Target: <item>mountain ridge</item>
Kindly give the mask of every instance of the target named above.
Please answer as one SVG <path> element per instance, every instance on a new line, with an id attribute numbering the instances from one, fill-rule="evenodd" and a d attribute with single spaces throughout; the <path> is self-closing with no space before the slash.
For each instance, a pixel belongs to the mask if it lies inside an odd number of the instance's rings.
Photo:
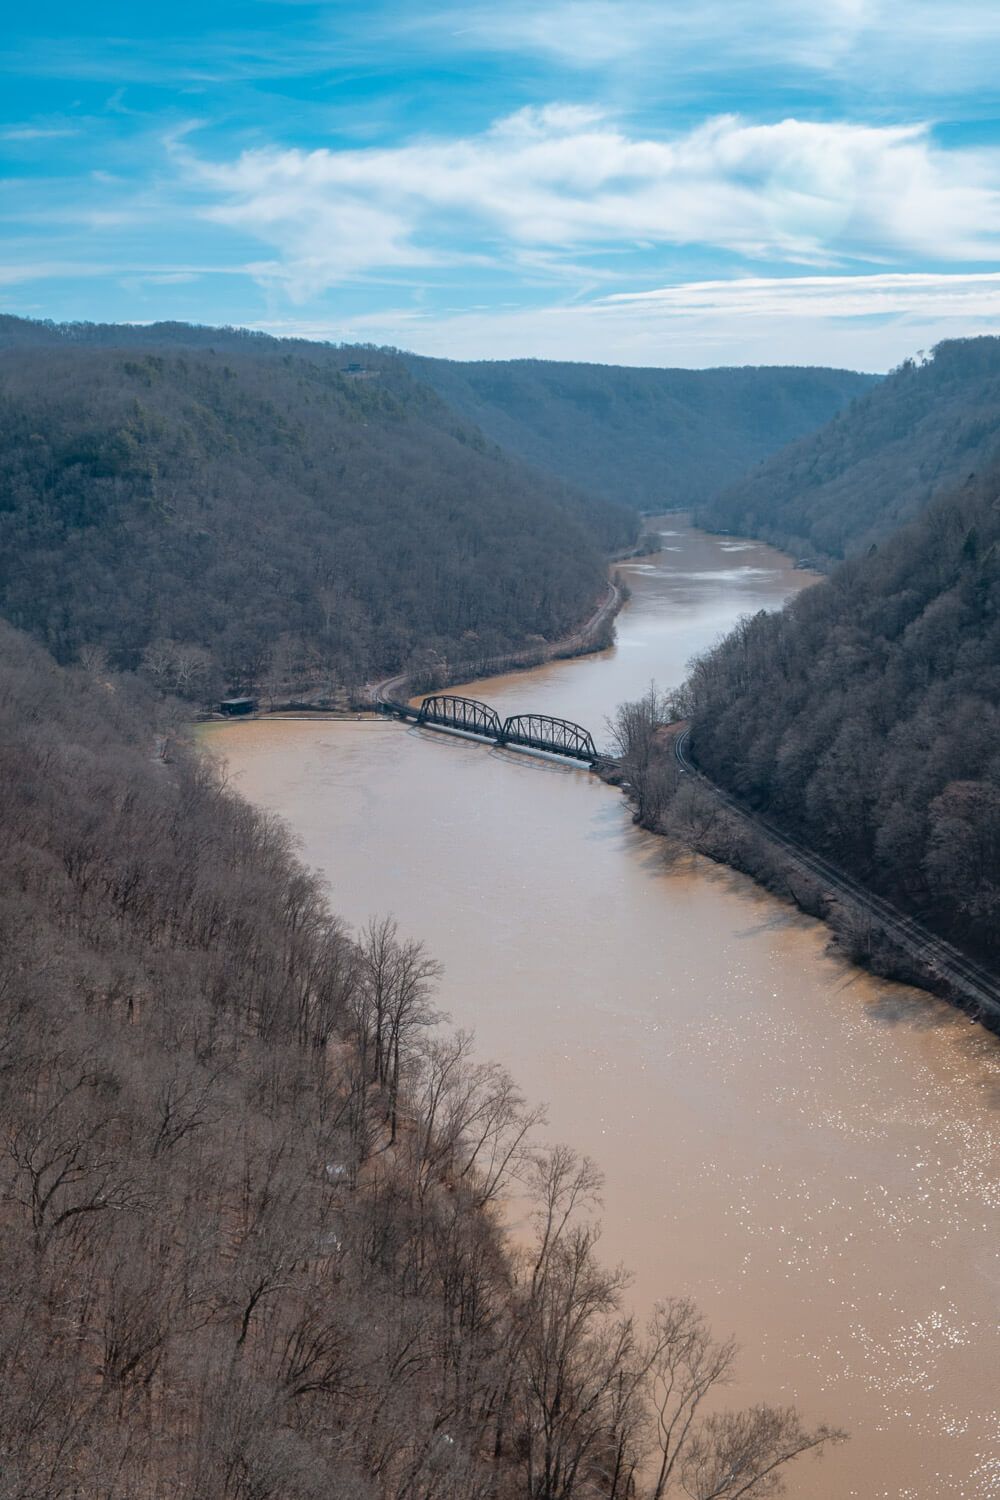
<path id="1" fill-rule="evenodd" d="M 933 497 L 974 472 L 990 469 L 1000 455 L 1000 337 L 987 336 L 941 342 L 923 364 L 910 360 L 816 431 L 763 461 L 757 469 L 695 507 L 695 521 L 713 530 L 727 530 L 759 537 L 791 551 L 827 560 L 860 552 L 880 543 L 895 527 L 913 518 Z"/>
<path id="2" fill-rule="evenodd" d="M 72 337 L 29 325 L 29 343 L 0 323 L 0 404 L 5 440 L 0 458 L 0 611 L 68 662 L 86 648 L 105 651 L 116 668 L 134 670 L 146 649 L 165 642 L 202 655 L 201 686 L 254 688 L 273 671 L 279 642 L 290 680 L 324 677 L 349 685 L 410 663 L 420 651 L 465 658 L 493 655 L 538 636 L 558 639 L 591 613 L 605 587 L 606 555 L 635 538 L 635 513 L 540 475 L 498 450 L 385 351 L 363 351 L 364 368 L 352 370 L 346 351 L 314 346 L 288 348 L 265 338 L 198 329 L 189 344 L 184 330 L 131 330 L 121 346 L 108 329 L 72 330 Z"/>
<path id="3" fill-rule="evenodd" d="M 646 510 L 686 507 L 704 499 L 786 443 L 821 425 L 847 402 L 868 390 L 878 377 L 855 372 L 791 366 L 733 367 L 699 370 L 528 360 L 459 362 L 405 354 L 408 367 L 429 383 L 450 405 L 508 451 L 570 483 Z"/>

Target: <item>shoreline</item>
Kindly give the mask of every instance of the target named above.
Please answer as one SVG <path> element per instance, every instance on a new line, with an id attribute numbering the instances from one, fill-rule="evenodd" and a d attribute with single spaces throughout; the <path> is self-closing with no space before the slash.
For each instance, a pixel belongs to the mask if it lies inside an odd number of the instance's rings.
<path id="1" fill-rule="evenodd" d="M 444 665 L 441 673 L 419 687 L 413 686 L 417 673 L 403 671 L 371 685 L 367 690 L 377 713 L 386 711 L 379 706 L 391 702 L 389 694 L 398 694 L 407 700 L 425 690 L 431 691 L 510 672 L 530 670 L 551 661 L 566 660 L 599 652 L 613 644 L 613 623 L 627 600 L 627 591 L 614 575 L 616 565 L 639 553 L 630 553 L 614 557 L 609 563 L 608 595 L 578 630 L 553 642 L 544 642 L 480 661 L 467 661 Z"/>
<path id="2" fill-rule="evenodd" d="M 613 624 L 628 598 L 627 588 L 617 580 L 614 571 L 618 564 L 643 554 L 637 546 L 608 559 L 608 595 L 576 631 L 555 641 L 545 641 L 481 661 L 466 661 L 443 665 L 440 674 L 434 672 L 434 681 L 415 687 L 416 671 L 403 671 L 369 684 L 363 689 L 365 705 L 340 709 L 322 708 L 296 703 L 235 715 L 224 715 L 215 710 L 203 710 L 193 722 L 215 724 L 285 720 L 345 722 L 382 722 L 392 697 L 398 695 L 408 699 L 425 690 L 431 691 L 501 673 L 531 670 L 550 661 L 568 660 L 606 650 L 614 641 Z"/>
<path id="3" fill-rule="evenodd" d="M 949 1003 L 993 1035 L 1000 1035 L 1000 998 L 989 974 L 969 956 L 806 846 L 770 823 L 706 777 L 690 760 L 685 744 L 687 725 L 680 723 L 661 726 L 650 766 L 669 790 L 651 820 L 643 820 L 624 764 L 596 769 L 602 780 L 619 788 L 633 812 L 633 821 L 657 836 L 677 841 L 690 851 L 744 875 L 779 900 L 824 923 L 831 948 L 871 975 L 920 988 Z"/>
<path id="4" fill-rule="evenodd" d="M 822 1018 L 816 1028 L 816 1032 L 810 1031 L 804 1033 L 809 1038 L 818 1037 L 824 1039 L 830 1030 L 837 1036 L 838 1010 L 838 997 L 831 983 L 823 983 L 829 967 L 829 959 L 823 964 L 823 950 L 829 937 L 837 941 L 837 933 L 832 932 L 829 922 L 825 922 L 825 928 L 822 933 L 814 921 L 802 922 L 796 911 L 796 905 L 805 913 L 805 898 L 807 898 L 807 891 L 805 891 L 805 880 L 792 874 L 792 882 L 799 897 L 799 901 L 795 901 L 795 894 L 790 895 L 787 891 L 777 891 L 773 888 L 769 889 L 767 879 L 755 870 L 745 884 L 736 876 L 730 877 L 726 870 L 739 868 L 735 861 L 724 862 L 720 860 L 712 864 L 704 864 L 700 870 L 694 869 L 689 881 L 687 871 L 681 871 L 684 878 L 678 892 L 684 897 L 684 913 L 680 922 L 673 922 L 672 926 L 666 926 L 666 930 L 658 926 L 653 929 L 644 929 L 652 933 L 652 937 L 657 944 L 662 944 L 667 955 L 666 964 L 666 974 L 683 967 L 675 963 L 669 953 L 673 952 L 669 942 L 676 942 L 679 933 L 684 941 L 688 941 L 684 931 L 684 925 L 687 920 L 687 895 L 688 883 L 693 886 L 696 882 L 699 893 L 703 886 L 713 886 L 721 890 L 721 899 L 725 905 L 733 898 L 740 901 L 744 901 L 753 913 L 757 913 L 752 922 L 741 922 L 738 927 L 733 923 L 733 933 L 740 939 L 747 939 L 747 947 L 750 952 L 749 968 L 742 982 L 750 986 L 760 981 L 767 990 L 771 984 L 771 960 L 768 959 L 768 968 L 763 968 L 759 975 L 753 966 L 757 961 L 760 951 L 768 945 L 769 939 L 765 939 L 762 943 L 755 933 L 751 937 L 745 929 L 762 926 L 763 920 L 757 912 L 757 903 L 768 903 L 770 894 L 778 894 L 781 898 L 781 906 L 775 906 L 774 913 L 771 913 L 778 935 L 774 942 L 784 948 L 788 947 L 793 958 L 786 962 L 781 963 L 780 969 L 776 964 L 774 970 L 783 985 L 786 969 L 792 969 L 792 977 L 789 981 L 790 989 L 794 994 L 799 985 L 798 970 L 801 966 L 802 956 L 807 956 L 809 965 L 822 965 L 822 971 L 815 985 L 812 979 L 808 980 L 810 987 L 810 995 L 813 999 L 813 990 L 816 990 L 816 1002 L 822 1002 L 822 1005 L 817 1004 L 817 1010 L 822 1014 Z M 404 820 L 400 821 L 396 816 L 390 817 L 384 817 L 377 807 L 373 813 L 365 813 L 363 819 L 358 820 L 358 826 L 364 829 L 364 839 L 372 841 L 376 841 L 374 835 L 388 827 L 388 840 L 396 840 L 396 848 L 392 859 L 384 862 L 391 865 L 398 864 L 402 867 L 402 875 L 399 870 L 394 873 L 390 870 L 385 878 L 389 882 L 385 886 L 381 883 L 383 878 L 380 870 L 378 874 L 378 879 L 372 888 L 379 892 L 379 898 L 390 903 L 393 909 L 409 911 L 409 907 L 400 901 L 399 894 L 399 882 L 409 878 L 408 864 L 413 858 L 424 875 L 429 868 L 436 868 L 435 862 L 435 851 L 438 846 L 435 839 L 429 847 L 423 837 L 423 830 L 424 821 L 423 817 L 418 817 L 412 824 Z M 594 1140 L 574 1128 L 567 1127 L 562 1132 L 562 1139 L 570 1140 L 583 1148 L 593 1152 L 596 1156 L 598 1151 L 603 1152 L 609 1149 L 612 1153 L 612 1160 L 609 1164 L 609 1179 L 615 1180 L 615 1193 L 619 1195 L 619 1199 L 615 1201 L 622 1204 L 622 1218 L 624 1218 L 624 1229 L 622 1229 L 622 1237 L 631 1232 L 629 1228 L 631 1221 L 629 1212 L 636 1201 L 641 1207 L 646 1200 L 641 1197 L 635 1201 L 631 1195 L 630 1179 L 628 1179 L 628 1146 L 630 1146 L 630 1135 L 622 1134 L 621 1145 L 609 1145 L 608 1141 L 599 1138 L 604 1136 L 604 1131 L 595 1127 Z M 663 861 L 668 846 L 661 844 L 653 844 L 644 850 L 641 842 L 633 848 L 633 834 L 628 827 L 629 817 L 622 817 L 622 812 L 624 808 L 617 797 L 608 805 L 595 786 L 589 797 L 592 807 L 597 807 L 604 820 L 599 826 L 606 831 L 613 826 L 617 827 L 620 823 L 627 830 L 622 837 L 622 845 L 627 852 L 628 864 L 633 864 L 637 867 L 648 867 L 649 873 L 655 873 L 658 861 Z M 867 1018 L 867 998 L 868 994 L 867 983 L 862 975 L 856 974 L 852 977 L 852 984 L 857 984 L 861 989 L 861 1003 L 855 993 L 849 993 L 840 1003 L 845 1015 L 851 1017 L 861 1016 L 860 1029 L 864 1026 Z M 647 1283 L 657 1293 L 657 1283 L 652 1279 L 652 1275 L 649 1269 L 649 1255 L 644 1260 L 642 1246 L 638 1250 L 630 1245 L 622 1245 L 622 1249 L 617 1247 L 611 1259 L 617 1257 L 630 1265 L 636 1265 L 638 1277 L 645 1277 Z M 506 1059 L 512 1071 L 529 1093 L 530 1098 L 540 1098 L 547 1097 L 546 1090 L 550 1085 L 535 1082 L 532 1086 L 531 1062 L 526 1062 L 523 1057 L 518 1059 Z M 481 906 L 481 901 L 475 900 L 475 888 L 470 887 L 465 889 L 459 888 L 459 899 L 449 906 L 445 905 L 445 921 L 452 926 L 458 926 L 461 933 L 463 929 L 463 922 L 456 918 L 455 912 L 463 912 L 463 906 L 462 901 L 468 898 L 469 908 L 474 916 L 474 910 Z M 965 1022 L 963 1018 L 950 1009 L 946 1012 L 945 1005 L 940 1005 L 940 1022 L 944 1027 L 949 1017 L 954 1017 L 955 1026 L 962 1029 L 957 1032 L 957 1046 L 963 1048 L 976 1041 L 978 1037 L 978 1028 L 974 1029 Z M 928 1009 L 928 1014 L 931 1014 L 931 1008 L 935 1008 L 932 1013 L 937 1015 L 936 1003 L 923 996 L 915 995 L 908 996 L 903 992 L 898 992 L 898 997 L 885 1002 L 888 1007 L 897 1007 L 901 1014 L 910 1014 L 906 1007 L 911 1001 L 916 1010 L 916 1016 L 924 1015 L 924 1004 Z M 376 909 L 373 896 L 370 892 L 369 886 L 361 878 L 361 894 L 354 898 L 354 883 L 357 878 L 354 869 L 354 864 L 350 864 L 352 869 L 348 871 L 349 879 L 345 881 L 351 886 L 352 896 L 357 904 L 358 922 L 366 909 Z M 575 1052 L 567 1066 L 573 1070 L 565 1083 L 569 1092 L 575 1086 L 579 1087 L 582 1077 L 588 1078 L 588 1086 L 581 1091 L 589 1095 L 591 1088 L 589 1081 L 591 1074 L 577 1074 L 577 1070 L 584 1067 L 590 1067 L 584 1055 L 586 1048 L 582 1047 L 578 1057 Z M 589 673 L 594 672 L 601 673 L 600 682 L 611 682 L 618 685 L 619 679 L 612 667 L 607 670 L 607 675 L 604 675 L 603 659 L 598 655 L 591 655 L 591 658 L 580 658 L 579 669 L 581 673 Z M 630 639 L 633 628 L 631 621 L 634 609 L 639 614 L 638 608 L 640 599 L 640 589 L 636 587 L 636 592 L 627 615 L 622 616 L 622 620 L 619 624 L 619 631 L 623 643 L 625 639 Z M 447 949 L 447 945 L 441 945 L 441 939 L 437 938 L 435 942 L 435 953 L 441 952 L 441 957 L 446 957 L 450 966 L 450 975 L 457 975 L 457 987 L 462 991 L 464 971 L 456 960 L 451 959 L 451 954 Z M 756 1347 L 750 1334 L 745 1334 L 743 1323 L 738 1323 L 727 1313 L 720 1314 L 714 1312 L 714 1320 L 720 1320 L 720 1326 L 727 1328 L 734 1326 L 739 1329 L 741 1340 L 751 1348 Z M 437 759 L 446 765 L 443 773 L 432 782 L 435 787 L 440 783 L 444 790 L 445 795 L 451 796 L 451 778 L 447 768 L 450 763 L 447 756 L 433 757 L 429 755 L 426 762 L 432 765 Z M 668 1072 L 663 1076 L 684 1080 L 684 1065 L 666 1061 L 666 1057 L 672 1047 L 671 1041 L 664 1041 L 663 1048 L 664 1067 Z M 725 1003 L 727 1008 L 723 1008 L 723 1001 L 717 1002 L 720 1007 L 720 1016 L 732 1016 L 739 1020 L 739 1008 L 732 1004 L 732 993 L 723 988 L 723 981 L 720 981 L 720 992 L 726 999 Z M 647 1035 L 645 1029 L 640 1026 L 640 1040 L 644 1046 L 655 1047 L 655 1056 L 660 1059 L 661 1053 L 661 1044 L 657 1039 L 661 1032 L 651 1029 Z M 648 983 L 645 988 L 652 995 L 657 987 L 657 962 L 643 963 L 641 970 L 643 977 L 648 977 Z M 481 777 L 474 765 L 475 757 L 468 756 L 469 770 L 468 775 L 456 779 L 465 783 L 467 793 L 472 784 L 478 787 Z M 304 744 L 307 748 L 307 753 L 312 754 L 311 746 L 316 744 L 315 736 L 306 736 L 306 739 L 299 735 L 297 727 L 293 726 L 289 733 L 289 743 Z M 412 754 L 418 754 L 417 747 L 413 750 L 393 751 L 394 756 L 398 755 L 400 759 L 394 759 L 389 762 L 391 766 L 396 766 L 397 771 L 401 770 L 403 765 L 409 766 L 409 760 Z M 336 754 L 340 743 L 345 736 L 340 735 L 339 730 L 334 730 L 333 735 L 318 736 L 322 741 L 327 742 L 329 748 L 324 753 Z M 367 737 L 363 734 L 354 739 L 354 736 L 346 736 L 346 739 L 351 739 L 354 748 L 353 753 L 362 759 L 366 756 Z M 537 784 L 543 790 L 544 796 L 540 794 L 540 801 L 548 802 L 554 800 L 546 793 L 546 783 L 539 778 L 525 777 L 519 779 L 528 784 L 529 790 Z M 633 678 L 628 678 L 628 681 L 621 681 L 621 690 L 618 694 L 619 699 L 633 696 L 637 689 Z M 494 1041 L 487 1041 L 487 1038 L 480 1038 L 484 1048 L 484 1056 L 505 1056 Z M 279 744 L 279 754 L 273 754 L 268 746 L 270 742 L 270 735 L 261 737 L 265 742 L 262 752 L 265 762 L 273 762 L 279 758 L 282 748 Z M 415 774 L 411 784 L 418 787 L 417 801 L 421 802 L 430 795 L 430 789 L 424 790 L 424 784 L 419 774 Z M 802 1480 L 798 1485 L 793 1480 L 794 1493 L 799 1494 L 799 1484 L 804 1485 L 804 1493 L 814 1493 L 813 1486 L 816 1482 L 804 1473 Z M 556 675 L 571 678 L 576 670 L 576 666 L 572 671 L 569 666 L 563 673 L 562 669 L 550 669 L 550 667 L 541 667 L 539 675 L 543 677 L 554 670 Z M 511 703 L 522 690 L 519 686 L 516 676 L 512 676 L 507 685 L 507 692 L 510 696 Z M 833 1414 L 845 1424 L 855 1428 L 855 1415 L 851 1412 L 842 1412 L 838 1411 Z M 334 821 L 330 825 L 337 829 L 337 837 L 345 837 L 345 828 L 354 831 L 355 822 L 342 823 Z M 910 1047 L 910 1038 L 907 1038 L 907 1045 L 910 1049 L 906 1056 L 923 1056 L 918 1047 L 924 1046 L 927 1037 Z M 432 918 L 426 922 L 421 914 L 420 932 L 428 936 L 434 931 Z M 312 829 L 313 824 L 309 806 L 309 794 L 300 799 L 309 822 L 307 826 Z M 789 1001 L 787 1012 L 794 1019 L 798 1019 L 801 1008 L 796 1008 L 796 1001 Z M 478 1011 L 475 1011 L 468 1023 L 476 1028 L 484 1024 Z M 474 929 L 471 945 L 479 951 L 483 950 L 483 945 L 478 939 L 481 935 Z M 820 1407 L 818 1396 L 808 1403 L 808 1410 L 826 1410 L 826 1407 Z M 565 778 L 564 783 L 555 783 L 559 790 L 559 796 L 566 786 L 569 790 L 573 784 L 569 778 Z M 595 1116 L 604 1111 L 599 1109 L 597 1101 L 604 1097 L 595 1090 L 594 1095 L 595 1104 L 594 1109 Z M 489 796 L 483 796 L 482 801 L 486 810 L 496 805 Z M 651 1009 L 651 1013 L 660 1025 L 660 1029 L 666 1030 L 663 1026 L 663 1018 L 661 1014 Z M 580 863 L 579 868 L 589 876 L 592 872 L 592 865 Z M 783 1358 L 783 1346 L 778 1346 L 776 1339 L 774 1344 L 778 1351 L 777 1355 L 772 1355 L 772 1359 Z M 622 772 L 618 770 L 618 775 L 613 772 L 605 777 L 607 782 L 621 778 Z M 693 925 L 691 929 L 691 938 L 695 938 L 703 930 Z M 729 935 L 730 926 L 720 928 L 720 939 Z M 779 1007 L 774 1007 L 774 1016 L 783 1017 L 786 1011 Z M 405 807 L 405 797 L 394 792 L 394 795 L 399 796 L 399 811 Z M 764 1042 L 769 1034 L 761 1030 L 757 1040 Z M 707 986 L 702 986 L 707 996 L 712 996 L 716 992 Z M 739 1058 L 739 1046 L 735 1043 L 733 1047 L 733 1058 Z M 568 804 L 568 811 L 577 810 L 577 803 L 571 800 Z M 355 782 L 348 767 L 348 784 L 354 787 Z M 791 935 L 787 945 L 783 935 L 787 926 Z M 880 1014 L 873 1013 L 874 1022 L 881 1023 L 883 1018 Z M 447 882 L 451 878 L 443 875 L 441 879 L 447 889 L 451 889 Z M 892 991 L 892 986 L 883 986 L 879 988 L 883 993 Z M 859 1434 L 863 1443 L 865 1438 L 865 1429 L 864 1424 L 860 1424 L 863 1430 Z M 571 1121 L 573 1121 L 573 1104 L 569 1103 L 568 1107 Z M 651 904 L 657 904 L 657 891 L 651 896 Z M 564 864 L 560 862 L 553 867 L 560 871 L 564 870 Z M 458 797 L 462 791 L 462 787 L 456 785 L 454 791 Z M 631 929 L 626 929 L 622 925 L 621 932 L 631 936 Z M 781 1317 L 779 1315 L 776 1324 L 779 1333 L 781 1330 Z M 610 662 L 615 656 L 615 652 L 606 652 Z M 490 694 L 482 684 L 481 689 L 486 697 L 490 697 Z M 582 853 L 590 853 L 595 851 L 589 845 Z M 474 696 L 477 688 L 469 686 L 468 691 Z M 619 868 L 619 864 L 613 864 L 608 867 L 620 872 Z M 341 880 L 346 874 L 341 867 L 338 876 Z M 815 1236 L 810 1242 L 811 1247 L 819 1243 Z M 421 829 L 420 837 L 415 837 L 414 828 Z M 534 1004 L 530 1010 L 524 1012 L 534 1017 Z M 885 1052 L 895 1052 L 887 1042 Z M 620 888 L 627 892 L 628 886 L 622 881 Z M 765 1017 L 772 1017 L 772 1010 L 765 1010 Z M 715 910 L 714 904 L 709 900 L 708 910 Z M 459 808 L 466 807 L 467 803 L 459 800 Z M 847 1058 L 853 1058 L 855 1052 L 848 1051 Z M 711 1155 L 706 1147 L 705 1156 L 707 1161 Z M 625 1170 L 623 1179 L 620 1170 L 623 1162 Z M 682 1269 L 687 1268 L 687 1260 L 682 1260 Z M 462 1021 L 466 1023 L 466 1013 L 462 1010 Z M 275 805 L 280 808 L 280 802 L 269 803 L 263 805 Z M 890 1066 L 894 1070 L 898 1070 L 894 1060 Z M 724 1078 L 724 1067 L 720 1067 L 720 1076 Z M 664 989 L 664 1000 L 669 993 L 670 989 Z M 600 1062 L 598 1062 L 597 1072 L 602 1075 Z M 390 811 L 396 810 L 396 804 L 390 804 Z M 377 721 L 374 714 L 366 721 Z M 757 1017 L 755 1012 L 750 1022 L 756 1022 Z M 948 1031 L 949 1045 L 951 1047 L 951 1031 Z M 768 1325 L 768 1337 L 771 1337 L 771 1325 Z M 736 956 L 739 960 L 739 948 L 735 948 Z M 613 1069 L 609 1074 L 610 1079 L 613 1083 Z M 580 823 L 579 817 L 574 817 L 573 822 Z M 866 1033 L 863 1039 L 866 1044 L 869 1039 Z M 599 942 L 595 947 L 604 947 L 603 942 Z M 789 1043 L 789 1056 L 794 1052 Z M 253 732 L 252 729 L 246 739 L 252 738 Z M 775 989 L 780 989 L 781 985 L 775 982 Z M 303 715 L 304 721 L 313 715 Z M 616 981 L 612 981 L 612 988 L 608 992 L 613 994 L 613 985 Z M 682 1011 L 682 1016 L 688 1017 L 687 1011 Z M 228 741 L 219 740 L 220 744 L 228 744 Z M 724 1094 L 722 1098 L 729 1098 L 733 1095 Z M 822 1139 L 825 1143 L 829 1138 L 823 1135 Z M 864 1485 L 860 1485 L 859 1492 L 864 1491 Z M 447 816 L 444 817 L 445 827 L 447 829 Z M 814 1233 L 809 1230 L 802 1230 L 802 1233 Z M 490 766 L 486 766 L 486 774 L 489 774 Z M 670 977 L 666 984 L 674 984 Z M 700 1032 L 695 1031 L 694 1037 L 699 1037 Z M 622 1061 L 617 1054 L 614 1061 Z M 604 865 L 598 865 L 598 870 L 603 870 Z M 601 850 L 607 841 L 601 841 Z M 312 862 L 316 862 L 316 856 L 314 852 Z M 602 902 L 601 907 L 606 913 L 606 908 Z M 681 975 L 681 984 L 684 983 L 684 975 Z M 567 796 L 574 795 L 567 789 Z M 601 1031 L 601 1038 L 608 1033 Z M 676 1074 L 669 1071 L 676 1067 Z M 562 1101 L 559 1101 L 558 1108 L 562 1108 Z M 877 1307 L 873 1300 L 870 1307 Z M 279 717 L 279 715 L 267 715 L 267 717 Z M 279 730 L 274 730 L 275 734 L 280 736 Z M 431 883 L 435 885 L 439 881 L 435 879 Z M 793 1107 L 797 1107 L 794 1101 L 790 1101 Z M 753 1371 L 751 1371 L 749 1379 L 753 1379 Z M 846 1481 L 844 1489 L 850 1488 Z M 682 1281 L 682 1285 L 687 1286 L 687 1281 Z M 700 1157 L 695 1157 L 693 1152 L 694 1160 L 700 1160 Z M 946 1278 L 943 1274 L 941 1280 L 945 1282 Z M 681 847 L 679 840 L 675 847 Z M 700 864 L 700 861 L 694 861 L 694 865 Z M 669 919 L 670 913 L 668 909 L 666 914 Z M 598 1160 L 604 1161 L 603 1154 Z M 840 1463 L 838 1463 L 838 1473 L 840 1473 Z M 523 886 L 517 885 L 515 889 L 519 889 Z M 498 780 L 502 773 L 498 771 Z M 665 906 L 669 907 L 671 903 L 667 902 Z M 840 974 L 840 965 L 838 965 L 838 974 Z M 603 1069 L 607 1072 L 607 1063 Z M 678 906 L 681 906 L 681 901 L 677 901 Z M 780 915 L 784 908 L 785 915 Z M 600 969 L 601 974 L 604 974 L 604 969 Z M 453 1014 L 458 1014 L 453 1007 Z M 753 1242 L 748 1243 L 753 1249 Z M 531 674 L 527 680 L 531 682 Z M 516 793 L 520 800 L 520 792 Z M 492 879 L 492 871 L 490 871 L 490 879 Z M 814 970 L 810 968 L 810 976 Z M 556 1025 L 558 1025 L 558 1017 L 556 1017 Z M 776 1265 L 784 1265 L 780 1261 Z M 660 1115 L 654 1117 L 660 1120 Z M 687 1157 L 681 1159 L 687 1162 Z M 620 1212 L 617 1207 L 614 1212 Z M 755 1387 L 753 1395 L 757 1394 Z M 590 703 L 592 699 L 585 699 Z M 690 1025 L 697 1025 L 693 1021 Z M 858 1049 L 858 1056 L 862 1051 Z M 618 1151 L 618 1158 L 614 1153 Z M 604 1015 L 603 1011 L 601 1011 L 600 1016 Z M 849 1466 L 852 1461 L 848 1459 Z M 416 770 L 420 771 L 421 765 Z M 433 905 L 433 900 L 428 903 Z M 519 905 L 516 910 L 521 910 Z M 889 1079 L 893 1076 L 890 1072 Z M 575 889 L 571 885 L 569 889 Z M 615 1034 L 618 1035 L 618 1027 Z M 781 1031 L 779 1035 L 785 1035 Z M 727 1061 L 723 1058 L 723 1064 Z M 880 1074 L 880 1078 L 886 1075 Z M 825 1489 L 824 1494 L 829 1493 Z M 594 925 L 597 927 L 597 920 Z M 864 1059 L 867 1061 L 867 1054 Z M 772 1179 L 765 1179 L 766 1182 Z M 297 790 L 296 795 L 300 795 Z M 447 833 L 442 840 L 447 837 Z M 490 897 L 491 902 L 494 897 Z M 592 961 L 588 958 L 588 963 Z M 222 752 L 225 753 L 225 747 Z M 905 1072 L 910 1070 L 902 1070 Z M 768 1208 L 772 1207 L 768 1204 Z M 835 1481 L 831 1481 L 835 1485 Z"/>

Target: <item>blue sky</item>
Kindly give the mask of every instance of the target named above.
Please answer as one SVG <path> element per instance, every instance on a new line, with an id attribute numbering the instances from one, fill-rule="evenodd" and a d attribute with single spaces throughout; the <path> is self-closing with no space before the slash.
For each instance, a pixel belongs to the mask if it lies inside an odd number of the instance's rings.
<path id="1" fill-rule="evenodd" d="M 1000 330 L 1000 6 L 966 0 L 692 0 L 370 1 L 56 5 L 21 5 L 0 42 L 0 310 L 40 317 L 135 321 L 174 318 L 340 340 L 366 340 L 460 358 L 532 356 L 660 365 L 829 363 L 881 370 L 945 337 Z"/>

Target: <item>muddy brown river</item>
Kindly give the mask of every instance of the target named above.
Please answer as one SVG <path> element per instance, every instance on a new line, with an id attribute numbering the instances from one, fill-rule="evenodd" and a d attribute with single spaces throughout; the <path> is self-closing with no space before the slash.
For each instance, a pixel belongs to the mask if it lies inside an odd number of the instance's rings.
<path id="1" fill-rule="evenodd" d="M 605 1174 L 603 1255 L 634 1270 L 631 1302 L 641 1312 L 664 1292 L 693 1294 L 721 1334 L 734 1333 L 743 1347 L 732 1399 L 799 1403 L 806 1417 L 850 1428 L 851 1443 L 792 1471 L 787 1492 L 801 1500 L 982 1500 L 1000 1495 L 1000 1042 L 921 992 L 874 980 L 827 954 L 825 932 L 742 879 L 697 859 L 669 859 L 665 842 L 636 830 L 620 795 L 584 770 L 393 723 L 259 722 L 213 726 L 204 733 L 248 798 L 285 816 L 300 838 L 303 857 L 326 876 L 333 906 L 354 924 L 389 910 L 446 965 L 441 1000 L 456 1025 L 475 1030 L 481 1052 L 506 1064 L 530 1098 L 548 1101 L 551 1135 L 593 1156 Z M 619 619 L 617 645 L 601 655 L 475 683 L 466 690 L 507 714 L 538 709 L 581 722 L 603 740 L 602 723 L 620 700 L 682 680 L 686 662 L 744 612 L 775 607 L 808 580 L 771 548 L 706 536 L 664 517 L 661 553 L 625 568 L 634 596 Z"/>

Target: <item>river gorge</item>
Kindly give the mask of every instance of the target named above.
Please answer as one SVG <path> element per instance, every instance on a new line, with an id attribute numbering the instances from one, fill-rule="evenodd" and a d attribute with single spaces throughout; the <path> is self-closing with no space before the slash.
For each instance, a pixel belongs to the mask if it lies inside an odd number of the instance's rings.
<path id="1" fill-rule="evenodd" d="M 999 1297 L 1000 1289 L 1000 1042 L 931 996 L 868 976 L 827 952 L 827 932 L 741 878 L 636 829 L 621 794 L 584 769 L 392 722 L 265 720 L 204 727 L 203 738 L 250 800 L 282 815 L 298 835 L 305 863 L 323 871 L 333 908 L 354 925 L 389 911 L 445 965 L 439 1001 L 455 1026 L 475 1031 L 480 1052 L 507 1065 L 528 1097 L 548 1103 L 548 1135 L 591 1155 L 605 1175 L 603 1256 L 634 1271 L 629 1300 L 640 1316 L 663 1293 L 693 1295 L 720 1335 L 733 1333 L 743 1347 L 731 1401 L 797 1402 L 807 1419 L 848 1427 L 851 1442 L 791 1470 L 787 1492 L 801 1500 L 981 1500 L 1000 1495 Z M 502 715 L 539 711 L 578 721 L 605 741 L 604 720 L 622 700 L 682 681 L 687 662 L 744 613 L 774 607 L 811 580 L 774 549 L 733 538 L 708 536 L 665 516 L 659 553 L 621 566 L 633 596 L 619 617 L 616 646 L 598 654 L 455 688 L 494 705 Z"/>

